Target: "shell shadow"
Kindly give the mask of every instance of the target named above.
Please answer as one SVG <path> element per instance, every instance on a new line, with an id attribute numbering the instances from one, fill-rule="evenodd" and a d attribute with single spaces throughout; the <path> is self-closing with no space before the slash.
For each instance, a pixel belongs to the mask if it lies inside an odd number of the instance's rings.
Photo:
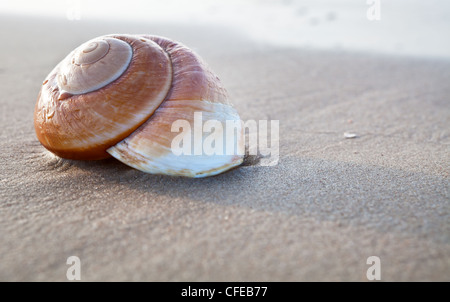
<path id="1" fill-rule="evenodd" d="M 241 165 L 221 174 L 204 178 L 192 178 L 153 174 L 145 173 L 128 166 L 113 158 L 95 161 L 88 161 L 70 160 L 57 157 L 51 154 L 46 154 L 47 160 L 41 167 L 40 171 L 63 173 L 70 173 L 75 182 L 80 178 L 79 182 L 85 182 L 87 177 L 98 184 L 111 185 L 126 186 L 127 189 L 160 195 L 168 195 L 172 197 L 189 197 L 196 200 L 200 199 L 195 192 L 200 192 L 207 188 L 209 190 L 216 188 L 222 192 L 231 192 L 236 185 L 240 187 L 244 178 L 248 179 L 253 175 L 248 172 L 248 166 L 253 164 L 249 160 Z M 189 188 L 190 194 L 186 194 L 186 188 Z M 72 172 L 80 172 L 81 169 L 82 173 L 71 173 Z"/>
<path id="2" fill-rule="evenodd" d="M 129 167 L 114 159 L 109 159 L 98 161 L 74 161 L 52 157 L 44 165 L 40 164 L 45 170 L 44 174 L 53 173 L 52 177 L 42 176 L 40 182 L 33 182 L 32 192 L 42 192 L 43 189 L 57 191 L 51 200 L 65 200 L 69 195 L 73 198 L 82 195 L 95 205 L 111 194 L 121 194 L 121 197 L 112 199 L 113 203 L 132 204 L 137 201 L 145 201 L 149 204 L 160 203 L 173 203 L 179 206 L 205 205 L 209 204 L 239 207 L 273 213 L 282 213 L 291 216 L 307 217 L 323 221 L 351 222 L 356 225 L 369 225 L 382 232 L 396 230 L 404 232 L 402 220 L 406 213 L 422 213 L 427 217 L 437 217 L 432 222 L 424 223 L 421 229 L 412 231 L 425 234 L 447 218 L 439 214 L 448 211 L 447 201 L 448 195 L 439 193 L 448 183 L 445 175 L 428 174 L 423 172 L 404 171 L 400 169 L 313 158 L 282 157 L 277 166 L 240 166 L 221 174 L 205 178 L 190 178 L 148 174 Z M 131 211 L 138 209 L 132 205 Z"/>

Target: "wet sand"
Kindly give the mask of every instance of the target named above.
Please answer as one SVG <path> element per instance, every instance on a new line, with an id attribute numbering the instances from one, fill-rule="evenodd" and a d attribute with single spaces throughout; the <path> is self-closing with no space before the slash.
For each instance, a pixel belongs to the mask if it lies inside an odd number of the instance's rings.
<path id="1" fill-rule="evenodd" d="M 366 54 L 279 48 L 254 42 L 234 32 L 219 28 L 150 24 L 69 22 L 56 20 L 24 19 L 2 16 L 0 22 L 3 45 L 0 49 L 1 131 L 0 156 L 0 281 L 66 281 L 67 257 L 74 255 L 81 259 L 82 281 L 366 281 L 367 259 L 370 255 L 381 257 L 382 281 L 449 281 L 450 259 L 449 197 L 450 61 Z M 54 66 L 75 47 L 93 37 L 111 33 L 146 33 L 163 35 L 182 42 L 196 50 L 221 78 L 243 120 L 271 119 L 280 121 L 280 161 L 273 168 L 249 164 L 218 176 L 204 179 L 189 179 L 145 174 L 111 159 L 96 162 L 68 161 L 53 156 L 42 147 L 34 134 L 33 110 L 41 82 Z M 357 134 L 357 138 L 345 139 L 345 132 Z"/>

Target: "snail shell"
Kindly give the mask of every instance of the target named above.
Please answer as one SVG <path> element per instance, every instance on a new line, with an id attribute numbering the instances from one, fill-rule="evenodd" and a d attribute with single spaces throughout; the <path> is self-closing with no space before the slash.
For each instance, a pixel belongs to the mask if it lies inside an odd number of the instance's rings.
<path id="1" fill-rule="evenodd" d="M 60 157 L 71 159 L 92 160 L 103 159 L 112 156 L 126 164 L 147 173 L 176 175 L 192 177 L 203 177 L 218 174 L 242 163 L 243 137 L 242 128 L 239 124 L 235 141 L 237 148 L 233 154 L 217 155 L 175 155 L 171 149 L 171 143 L 179 133 L 171 131 L 172 124 L 178 120 L 185 120 L 194 125 L 194 113 L 201 112 L 203 120 L 218 120 L 225 130 L 225 121 L 240 121 L 239 115 L 227 100 L 227 94 L 219 79 L 195 53 L 180 43 L 162 37 L 143 35 L 109 35 L 96 38 L 83 44 L 74 50 L 54 68 L 44 81 L 39 94 L 34 113 L 34 123 L 37 136 L 43 146 Z M 209 133 L 203 133 L 200 137 L 194 138 L 202 142 Z"/>

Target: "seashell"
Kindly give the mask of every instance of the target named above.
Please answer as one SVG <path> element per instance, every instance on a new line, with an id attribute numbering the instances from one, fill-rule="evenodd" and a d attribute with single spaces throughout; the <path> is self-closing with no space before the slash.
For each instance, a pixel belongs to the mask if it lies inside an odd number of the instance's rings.
<path id="1" fill-rule="evenodd" d="M 229 103 L 226 91 L 217 77 L 197 54 L 182 44 L 162 37 L 146 35 L 110 35 L 99 37 L 85 43 L 73 51 L 52 70 L 43 83 L 37 101 L 34 114 L 34 123 L 37 136 L 43 146 L 58 156 L 69 159 L 96 160 L 112 156 L 130 166 L 148 173 L 196 177 L 204 177 L 218 174 L 241 164 L 243 160 L 243 131 L 238 113 Z M 202 146 L 206 139 L 223 139 L 227 121 L 236 121 L 235 136 L 225 138 L 224 144 L 233 144 L 233 151 L 213 154 L 175 154 L 171 147 L 175 138 L 191 139 L 193 146 Z M 193 126 L 200 112 L 203 120 L 211 120 L 220 123 L 213 133 L 202 132 L 198 135 L 189 136 L 172 130 L 173 123 L 182 119 Z"/>

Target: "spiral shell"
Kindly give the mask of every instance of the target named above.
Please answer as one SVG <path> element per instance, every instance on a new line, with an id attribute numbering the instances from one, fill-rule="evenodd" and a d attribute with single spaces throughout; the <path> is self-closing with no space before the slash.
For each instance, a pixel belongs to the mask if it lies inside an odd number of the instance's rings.
<path id="1" fill-rule="evenodd" d="M 37 137 L 44 147 L 60 157 L 71 159 L 92 160 L 103 159 L 112 156 L 126 164 L 147 173 L 175 175 L 193 177 L 203 177 L 217 174 L 243 163 L 243 133 L 239 122 L 233 142 L 237 147 L 232 154 L 226 153 L 222 155 L 190 154 L 176 155 L 171 149 L 172 140 L 180 133 L 172 132 L 172 124 L 178 120 L 184 120 L 193 125 L 195 114 L 202 113 L 203 120 L 215 120 L 222 124 L 224 130 L 226 121 L 241 122 L 237 112 L 228 101 L 226 92 L 219 79 L 195 53 L 180 43 L 161 37 L 145 35 L 109 35 L 96 38 L 83 44 L 72 52 L 55 67 L 43 82 L 35 108 L 34 121 Z M 201 144 L 210 133 L 202 133 L 193 143 Z M 220 130 L 212 135 L 223 135 Z"/>

